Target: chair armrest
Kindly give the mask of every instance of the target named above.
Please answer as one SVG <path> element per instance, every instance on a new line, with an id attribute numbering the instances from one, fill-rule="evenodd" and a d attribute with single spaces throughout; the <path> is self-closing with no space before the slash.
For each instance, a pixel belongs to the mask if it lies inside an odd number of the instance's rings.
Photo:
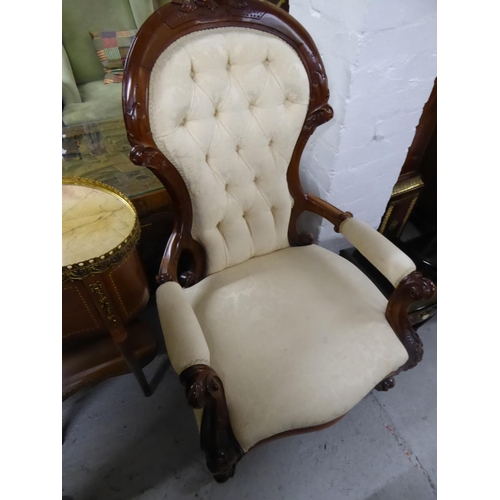
<path id="1" fill-rule="evenodd" d="M 416 266 L 410 258 L 380 233 L 360 220 L 354 218 L 350 212 L 345 212 L 323 200 L 315 196 L 307 194 L 304 196 L 305 202 L 305 209 L 321 216 L 333 224 L 336 231 L 341 233 L 363 256 L 387 278 L 396 289 L 401 280 L 416 270 Z"/>
<path id="2" fill-rule="evenodd" d="M 188 404 L 196 410 L 203 410 L 200 429 L 200 445 L 205 454 L 208 468 L 215 476 L 216 481 L 223 482 L 233 475 L 235 466 L 244 454 L 232 431 L 223 383 L 214 369 L 210 367 L 210 355 L 207 343 L 197 318 L 182 288 L 177 282 L 169 281 L 159 287 L 156 294 L 159 315 L 169 357 L 174 369 L 180 376 L 180 382 L 184 387 Z"/>
<path id="3" fill-rule="evenodd" d="M 413 261 L 397 247 L 380 233 L 367 224 L 356 218 L 348 218 L 340 224 L 339 231 L 360 253 L 390 281 L 392 285 L 396 288 L 402 280 L 417 269 Z"/>
<path id="4" fill-rule="evenodd" d="M 158 311 L 169 358 L 176 373 L 180 374 L 189 367 L 200 364 L 210 365 L 210 352 L 202 330 L 197 318 L 181 286 L 176 282 L 171 281 L 160 286 L 156 293 Z"/>
<path id="5" fill-rule="evenodd" d="M 69 59 L 63 45 L 62 48 L 62 98 L 65 106 L 69 104 L 76 103 L 81 103 L 82 101 L 73 73 Z"/>

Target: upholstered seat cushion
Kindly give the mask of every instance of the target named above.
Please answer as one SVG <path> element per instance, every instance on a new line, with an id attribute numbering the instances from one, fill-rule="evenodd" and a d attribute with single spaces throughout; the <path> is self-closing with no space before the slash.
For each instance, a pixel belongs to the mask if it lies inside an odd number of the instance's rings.
<path id="1" fill-rule="evenodd" d="M 167 283 L 159 288 L 157 294 L 159 312 L 168 346 L 173 344 L 169 336 L 182 338 L 183 320 L 171 321 L 180 311 L 178 292 L 182 292 L 194 311 L 208 346 L 210 364 L 219 374 L 224 384 L 232 427 L 241 446 L 246 451 L 261 440 L 284 431 L 323 424 L 343 415 L 356 404 L 386 376 L 404 364 L 409 356 L 384 317 L 387 301 L 374 285 L 356 268 L 346 260 L 316 245 L 288 248 L 255 258 L 207 277 L 195 286 L 181 291 L 175 283 Z M 198 349 L 203 360 L 206 356 L 206 346 Z M 196 329 L 186 325 L 192 335 L 196 335 Z M 176 356 L 175 349 L 169 347 L 169 354 Z M 171 359 L 174 366 L 179 366 L 176 359 Z M 188 317 L 190 325 L 195 317 Z"/>

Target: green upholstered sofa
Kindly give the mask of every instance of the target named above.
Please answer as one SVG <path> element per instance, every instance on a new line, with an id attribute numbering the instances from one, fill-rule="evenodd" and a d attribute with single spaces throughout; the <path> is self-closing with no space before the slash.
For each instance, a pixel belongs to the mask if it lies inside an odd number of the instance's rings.
<path id="1" fill-rule="evenodd" d="M 89 31 L 117 31 L 138 29 L 156 8 L 170 2 L 170 0 L 62 0 L 62 77 L 63 123 L 67 126 L 81 125 L 85 123 L 112 120 L 122 117 L 121 94 L 121 83 L 103 85 L 104 69 L 97 55 Z M 288 0 L 269 0 L 272 2 L 288 10 Z"/>
<path id="2" fill-rule="evenodd" d="M 170 0 L 62 0 L 62 78 L 63 122 L 67 127 L 87 123 L 114 119 L 122 117 L 121 96 L 121 84 L 103 84 L 104 70 L 98 57 L 89 33 L 91 31 L 116 31 L 138 29 L 154 10 Z"/>

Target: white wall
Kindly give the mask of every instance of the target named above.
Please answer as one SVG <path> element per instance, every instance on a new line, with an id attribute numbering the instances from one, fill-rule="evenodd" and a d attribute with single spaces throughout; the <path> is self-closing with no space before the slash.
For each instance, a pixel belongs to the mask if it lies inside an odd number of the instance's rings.
<path id="1" fill-rule="evenodd" d="M 376 228 L 379 224 L 411 143 L 424 105 L 430 94 L 436 73 L 436 0 L 290 0 L 290 13 L 303 24 L 313 36 L 327 69 L 331 94 L 330 102 L 335 112 L 334 120 L 317 129 L 307 147 L 302 160 L 301 176 L 304 187 L 308 192 L 318 195 L 342 209 L 351 211 L 354 215 Z M 318 218 L 309 216 L 302 221 L 302 226 L 315 234 L 321 245 L 336 251 L 349 245 L 334 231 L 329 223 Z"/>

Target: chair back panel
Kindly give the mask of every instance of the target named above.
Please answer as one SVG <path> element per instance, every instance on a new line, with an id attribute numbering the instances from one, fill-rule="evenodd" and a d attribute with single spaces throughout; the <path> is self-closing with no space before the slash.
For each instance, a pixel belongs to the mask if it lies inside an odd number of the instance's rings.
<path id="1" fill-rule="evenodd" d="M 257 0 L 176 0 L 156 10 L 141 27 L 129 52 L 123 80 L 123 108 L 128 139 L 132 147 L 130 158 L 133 163 L 149 168 L 164 185 L 170 197 L 175 215 L 174 227 L 165 249 L 157 278 L 158 282 L 177 281 L 184 287 L 193 286 L 206 276 L 249 259 L 292 245 L 311 244 L 312 236 L 297 231 L 297 218 L 314 203 L 301 187 L 299 173 L 300 158 L 309 138 L 317 127 L 332 118 L 334 112 L 328 103 L 329 91 L 325 70 L 318 50 L 309 34 L 292 16 L 268 2 Z"/>
<path id="2" fill-rule="evenodd" d="M 179 38 L 159 56 L 152 70 L 149 86 L 149 117 L 152 136 L 157 147 L 178 170 L 189 192 L 193 213 L 192 237 L 205 247 L 208 275 L 255 257 L 288 247 L 288 229 L 293 201 L 287 183 L 287 170 L 308 110 L 310 85 L 306 70 L 296 51 L 285 41 L 272 34 L 250 28 L 225 27 L 198 31 Z"/>

